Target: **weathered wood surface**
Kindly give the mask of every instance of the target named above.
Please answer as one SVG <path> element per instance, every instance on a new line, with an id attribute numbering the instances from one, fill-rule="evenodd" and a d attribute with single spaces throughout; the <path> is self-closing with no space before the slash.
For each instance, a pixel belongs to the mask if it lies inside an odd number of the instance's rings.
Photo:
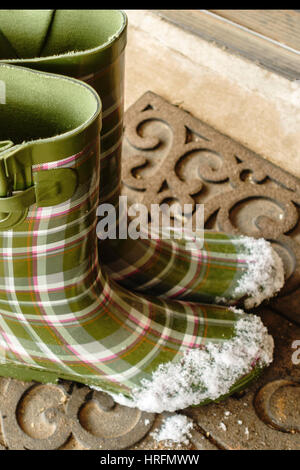
<path id="1" fill-rule="evenodd" d="M 265 14 L 259 16 L 259 10 L 254 10 L 251 15 L 247 17 L 247 10 L 152 10 L 159 16 L 188 31 L 229 50 L 251 61 L 258 63 L 267 69 L 292 80 L 300 80 L 300 12 L 294 10 L 288 14 L 286 10 L 281 10 L 286 13 L 279 14 L 280 10 L 269 11 L 264 9 Z"/>
<path id="2" fill-rule="evenodd" d="M 279 42 L 300 52 L 300 11 L 292 10 L 210 10 L 213 12 L 238 24 L 248 28 L 253 31 Z"/>

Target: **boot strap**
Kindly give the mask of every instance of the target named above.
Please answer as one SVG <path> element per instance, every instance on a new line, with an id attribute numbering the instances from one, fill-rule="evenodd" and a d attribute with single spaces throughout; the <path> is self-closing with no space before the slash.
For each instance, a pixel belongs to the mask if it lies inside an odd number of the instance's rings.
<path id="1" fill-rule="evenodd" d="M 47 207 L 56 205 L 64 202 L 72 197 L 78 185 L 78 178 L 76 170 L 69 168 L 58 168 L 39 171 L 32 176 L 32 170 L 28 165 L 24 166 L 19 162 L 10 158 L 12 155 L 8 154 L 0 160 L 0 230 L 5 230 L 10 229 L 24 220 L 27 216 L 28 210 L 31 205 L 35 204 L 39 207 Z M 5 150 L 9 144 L 1 146 L 0 142 L 0 148 L 4 146 Z"/>

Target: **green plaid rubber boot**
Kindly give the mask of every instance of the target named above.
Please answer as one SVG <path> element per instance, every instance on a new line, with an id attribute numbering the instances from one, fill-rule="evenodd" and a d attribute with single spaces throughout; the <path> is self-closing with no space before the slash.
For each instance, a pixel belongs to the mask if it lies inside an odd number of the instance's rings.
<path id="1" fill-rule="evenodd" d="M 124 12 L 114 10 L 0 10 L 0 61 L 65 75 L 81 79 L 94 87 L 100 96 L 103 104 L 103 123 L 101 137 L 101 174 L 100 203 L 112 203 L 117 209 L 120 193 L 121 153 L 123 118 L 124 58 L 127 21 Z M 101 260 L 111 278 L 128 289 L 165 298 L 202 302 L 230 304 L 244 303 L 246 309 L 258 305 L 265 299 L 273 296 L 283 286 L 284 276 L 281 260 L 268 242 L 249 238 L 241 238 L 205 230 L 203 249 L 185 239 L 179 240 L 169 239 L 107 239 L 105 249 L 100 250 Z"/>
<path id="2" fill-rule="evenodd" d="M 117 401 L 149 411 L 174 410 L 219 399 L 247 386 L 272 359 L 273 341 L 258 317 L 225 307 L 143 298 L 123 289 L 106 278 L 99 266 L 97 254 L 96 213 L 99 202 L 100 161 L 99 157 L 100 99 L 92 87 L 74 79 L 9 65 L 0 65 L 1 102 L 0 111 L 0 375 L 42 382 L 55 382 L 60 378 L 77 381 L 110 392 Z"/>

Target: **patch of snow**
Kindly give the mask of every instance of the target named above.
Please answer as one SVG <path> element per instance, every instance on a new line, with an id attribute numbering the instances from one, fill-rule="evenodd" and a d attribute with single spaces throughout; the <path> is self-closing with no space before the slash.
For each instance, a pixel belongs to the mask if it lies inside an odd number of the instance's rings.
<path id="1" fill-rule="evenodd" d="M 243 315 L 246 313 L 243 310 L 232 306 L 229 306 L 228 309 L 234 312 L 234 313 Z"/>
<path id="2" fill-rule="evenodd" d="M 225 432 L 227 430 L 227 426 L 222 422 L 220 422 L 219 427 Z"/>
<path id="3" fill-rule="evenodd" d="M 175 414 L 164 419 L 160 429 L 150 434 L 157 442 L 164 441 L 168 444 L 177 443 L 188 445 L 189 443 L 189 439 L 191 436 L 191 431 L 194 425 L 191 419 L 183 415 L 179 415 Z"/>
<path id="4" fill-rule="evenodd" d="M 244 304 L 245 308 L 249 309 L 259 305 L 264 300 L 272 297 L 284 286 L 284 273 L 283 262 L 270 243 L 263 238 L 257 239 L 245 236 L 242 236 L 232 242 L 235 244 L 240 244 L 247 252 L 240 257 L 245 257 L 247 261 L 247 268 L 244 275 L 240 279 L 234 292 L 234 296 L 242 296 L 247 294 Z"/>
<path id="5" fill-rule="evenodd" d="M 240 426 L 241 425 L 244 423 L 240 420 L 237 420 L 237 422 Z"/>
<path id="6" fill-rule="evenodd" d="M 260 318 L 252 314 L 248 314 L 239 319 L 235 326 L 235 335 L 229 340 L 218 343 L 209 342 L 203 349 L 187 349 L 181 360 L 162 364 L 152 373 L 152 379 L 142 379 L 141 385 L 132 389 L 132 398 L 128 398 L 121 394 L 109 393 L 117 403 L 149 412 L 160 413 L 164 411 L 174 412 L 192 405 L 197 405 L 208 399 L 215 400 L 228 393 L 233 385 L 244 376 L 252 371 L 255 366 L 262 367 L 269 365 L 272 361 L 274 344 L 273 339 L 268 333 Z"/>

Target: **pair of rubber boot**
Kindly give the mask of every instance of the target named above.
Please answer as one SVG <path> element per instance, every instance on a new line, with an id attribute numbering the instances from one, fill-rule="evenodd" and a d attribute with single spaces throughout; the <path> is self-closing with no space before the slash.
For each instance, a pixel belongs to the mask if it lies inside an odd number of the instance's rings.
<path id="1" fill-rule="evenodd" d="M 100 203 L 113 203 L 117 209 L 120 192 L 124 72 L 127 20 L 123 12 L 115 10 L 0 10 L 0 344 L 0 375 L 42 382 L 56 382 L 59 378 L 77 381 L 110 393 L 117 402 L 149 411 L 171 411 L 220 399 L 244 388 L 272 361 L 273 341 L 259 317 L 228 305 L 243 304 L 249 308 L 272 296 L 282 287 L 284 279 L 281 260 L 268 242 L 205 230 L 202 250 L 185 239 L 133 239 L 99 241 L 96 232 L 98 207 Z"/>

